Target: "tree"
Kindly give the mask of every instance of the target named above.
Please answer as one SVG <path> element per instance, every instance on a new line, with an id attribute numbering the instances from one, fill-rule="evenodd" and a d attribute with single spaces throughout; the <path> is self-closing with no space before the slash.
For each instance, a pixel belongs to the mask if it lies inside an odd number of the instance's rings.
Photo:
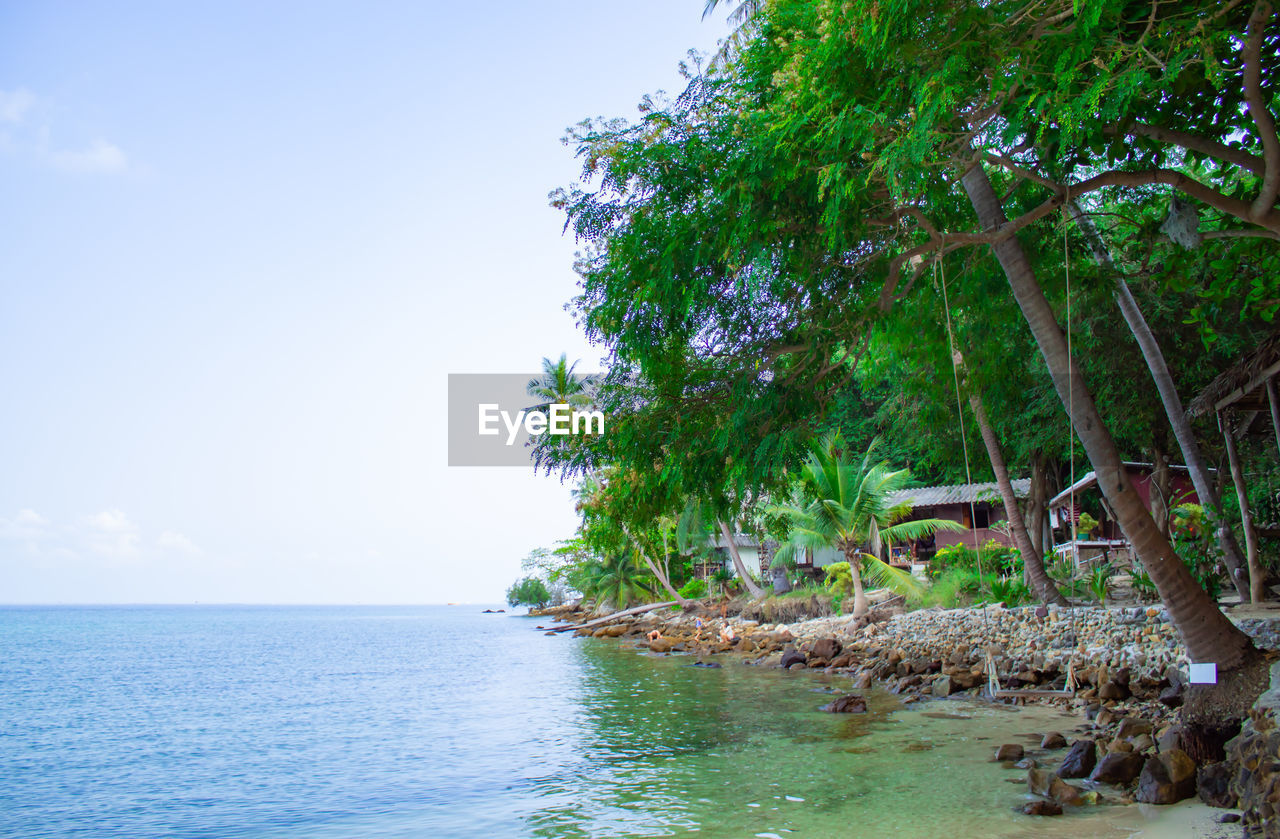
<path id="1" fill-rule="evenodd" d="M 910 473 L 906 470 L 891 470 L 885 462 L 874 460 L 877 446 L 873 443 L 857 464 L 849 460 L 842 437 L 836 432 L 813 445 L 802 472 L 796 495 L 790 503 L 776 506 L 775 511 L 789 520 L 791 527 L 789 539 L 778 552 L 784 558 L 809 548 L 834 547 L 844 555 L 851 571 L 854 599 L 853 617 L 858 618 L 867 612 L 868 606 L 862 582 L 864 572 L 880 580 L 906 573 L 880 560 L 880 553 L 896 541 L 913 541 L 941 530 L 965 530 L 959 523 L 940 519 L 901 520 L 908 511 L 891 504 L 892 494 L 910 483 Z"/>
<path id="2" fill-rule="evenodd" d="M 509 606 L 526 605 L 532 608 L 544 608 L 550 601 L 552 596 L 543 581 L 535 577 L 530 576 L 522 579 L 513 584 L 506 592 L 506 601 Z"/>
<path id="3" fill-rule="evenodd" d="M 624 609 L 637 602 L 643 602 L 654 595 L 653 578 L 645 573 L 636 550 L 628 550 L 609 555 L 585 564 L 581 590 L 586 597 L 594 601 L 599 608 Z"/>

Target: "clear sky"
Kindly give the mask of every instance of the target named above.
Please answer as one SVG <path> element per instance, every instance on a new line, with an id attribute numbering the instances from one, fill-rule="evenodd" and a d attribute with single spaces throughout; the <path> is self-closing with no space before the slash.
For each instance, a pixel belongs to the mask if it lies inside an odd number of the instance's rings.
<path id="1" fill-rule="evenodd" d="M 567 125 L 594 115 L 631 116 L 644 93 L 681 88 L 677 66 L 690 48 L 711 51 L 726 31 L 723 17 L 702 21 L 702 0 L 515 3 L 357 2 L 67 3 L 31 0 L 0 5 L 0 439 L 0 602 L 491 602 L 500 600 L 526 552 L 570 535 L 575 521 L 567 486 L 513 468 L 447 468 L 444 417 L 447 373 L 536 373 L 541 357 L 567 352 L 597 370 L 600 352 L 587 346 L 562 306 L 574 294 L 573 243 L 545 196 L 578 176 L 577 160 L 559 141 Z"/>

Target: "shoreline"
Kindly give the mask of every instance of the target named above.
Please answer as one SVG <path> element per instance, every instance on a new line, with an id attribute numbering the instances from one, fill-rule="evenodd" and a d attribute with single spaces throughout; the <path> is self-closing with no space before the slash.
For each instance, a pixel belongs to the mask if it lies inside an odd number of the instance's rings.
<path id="1" fill-rule="evenodd" d="M 1162 607 L 1038 607 L 902 611 L 877 610 L 855 623 L 847 616 L 808 618 L 789 623 L 762 623 L 700 604 L 677 612 L 668 608 L 631 616 L 573 634 L 622 641 L 649 655 L 693 657 L 700 666 L 740 665 L 779 668 L 849 678 L 852 695 L 872 689 L 897 696 L 901 710 L 931 708 L 943 700 L 968 700 L 1011 709 L 1042 705 L 1075 717 L 1071 730 L 1043 732 L 1041 742 L 1029 745 L 1010 726 L 1007 741 L 992 746 L 991 758 L 1009 769 L 1024 770 L 1024 812 L 1031 816 L 1079 815 L 1100 809 L 1137 813 L 1130 826 L 1151 837 L 1239 835 L 1241 821 L 1257 823 L 1269 815 L 1238 808 L 1230 790 L 1234 768 L 1226 751 L 1238 728 L 1215 739 L 1180 719 L 1179 709 L 1187 692 L 1184 650 Z M 1274 663 L 1280 640 L 1280 621 L 1267 617 L 1239 621 Z M 593 617 L 584 611 L 562 607 L 529 614 L 575 624 Z M 989 669 L 995 669 L 998 689 L 1013 692 L 1008 700 L 987 697 Z M 1069 696 L 1044 695 L 1063 690 L 1069 676 L 1078 688 Z M 725 626 L 734 631 L 732 644 L 719 638 Z M 1037 830 L 1053 819 L 1037 818 Z M 558 634 L 571 628 L 562 626 L 546 634 Z"/>

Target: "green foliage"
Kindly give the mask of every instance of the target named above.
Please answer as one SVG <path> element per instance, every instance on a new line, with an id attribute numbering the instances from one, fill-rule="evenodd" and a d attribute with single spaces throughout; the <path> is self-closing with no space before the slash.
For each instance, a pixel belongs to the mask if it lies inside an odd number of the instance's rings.
<path id="1" fill-rule="evenodd" d="M 1087 538 L 1101 523 L 1087 512 L 1082 512 L 1078 518 L 1077 527 L 1077 533 L 1083 538 Z"/>
<path id="2" fill-rule="evenodd" d="M 1155 585 L 1148 574 L 1144 570 L 1135 567 L 1131 572 L 1131 578 L 1133 589 L 1140 599 L 1147 601 L 1152 601 L 1157 600 L 1159 596 Z"/>
<path id="3" fill-rule="evenodd" d="M 649 601 L 655 594 L 655 582 L 642 565 L 634 550 L 609 555 L 601 559 L 591 560 L 583 563 L 575 585 L 584 595 L 599 606 L 623 609 L 637 602 Z"/>
<path id="4" fill-rule="evenodd" d="M 1001 602 L 1009 606 L 1017 606 L 1032 600 L 1032 594 L 1029 588 L 1020 577 L 998 577 L 991 580 L 989 584 L 989 590 L 992 597 L 995 601 Z"/>
<path id="5" fill-rule="evenodd" d="M 701 579 L 694 578 L 689 580 L 679 588 L 679 594 L 686 599 L 697 600 L 707 597 L 708 590 L 706 582 Z"/>
<path id="6" fill-rule="evenodd" d="M 543 581 L 535 577 L 530 576 L 522 579 L 513 584 L 506 592 L 506 601 L 509 606 L 526 605 L 532 608 L 544 608 L 550 601 L 552 596 Z"/>
<path id="7" fill-rule="evenodd" d="M 1093 567 L 1086 578 L 1088 591 L 1099 604 L 1105 604 L 1109 591 L 1110 581 L 1113 574 L 1113 567 L 1109 563 Z"/>
<path id="8" fill-rule="evenodd" d="M 968 604 L 982 592 L 977 570 L 962 568 L 953 568 L 944 572 L 934 579 L 924 598 L 926 604 L 949 609 Z"/>

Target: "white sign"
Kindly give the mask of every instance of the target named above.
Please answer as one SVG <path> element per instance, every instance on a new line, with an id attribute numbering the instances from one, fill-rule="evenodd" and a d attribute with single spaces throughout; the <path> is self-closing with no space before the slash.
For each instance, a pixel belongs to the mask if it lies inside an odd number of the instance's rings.
<path id="1" fill-rule="evenodd" d="M 1209 663 L 1191 663 L 1189 669 L 1189 680 L 1191 684 L 1217 684 L 1216 667 L 1216 663 L 1211 662 Z"/>

